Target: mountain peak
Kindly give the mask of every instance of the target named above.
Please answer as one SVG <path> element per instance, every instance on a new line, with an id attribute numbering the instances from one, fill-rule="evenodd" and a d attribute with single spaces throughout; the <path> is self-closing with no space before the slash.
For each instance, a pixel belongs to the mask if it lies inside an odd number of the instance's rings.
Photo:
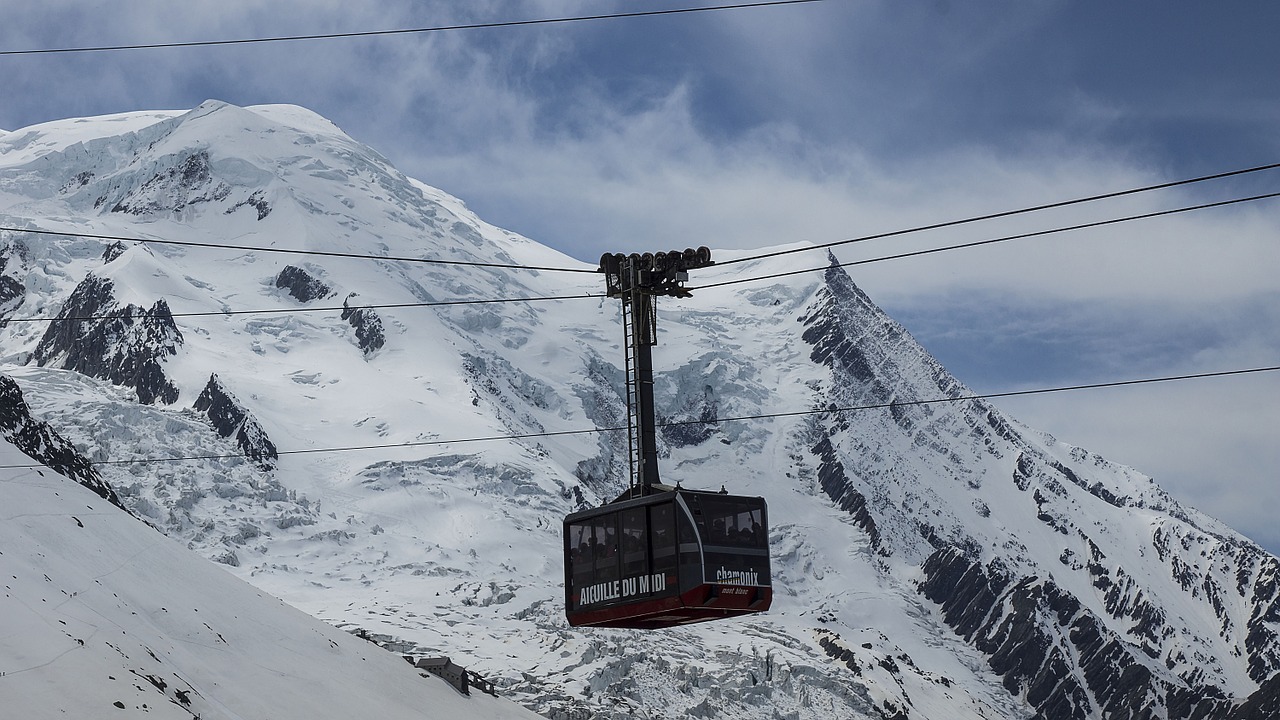
<path id="1" fill-rule="evenodd" d="M 286 104 L 267 104 L 250 106 L 246 110 L 270 119 L 282 125 L 309 132 L 319 134 L 338 135 L 344 137 L 349 137 L 336 124 L 319 114 L 307 108 L 298 105 Z"/>

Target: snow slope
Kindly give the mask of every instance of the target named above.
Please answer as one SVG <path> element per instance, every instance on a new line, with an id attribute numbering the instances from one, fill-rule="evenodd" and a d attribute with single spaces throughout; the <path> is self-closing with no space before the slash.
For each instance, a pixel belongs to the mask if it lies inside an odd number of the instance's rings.
<path id="1" fill-rule="evenodd" d="M 362 717 L 397 718 L 514 718 L 537 717 L 512 703 L 478 693 L 466 698 L 437 677 L 423 677 L 400 657 L 312 618 L 237 579 L 75 483 L 47 469 L 0 470 L 0 565 L 4 578 L 4 597 L 0 601 L 0 708 L 11 718 L 107 717 L 124 708 L 123 716 L 191 719 Z M 9 443 L 0 440 L 0 466 L 31 462 Z"/>
<path id="2" fill-rule="evenodd" d="M 593 429 L 625 426 L 618 310 L 589 266 L 485 222 L 448 194 L 411 179 L 322 118 L 290 105 L 241 108 L 210 101 L 186 113 L 143 113 L 46 124 L 0 136 L 0 226 L 67 233 L 0 232 L 0 370 L 19 383 L 34 413 L 72 440 L 133 512 L 262 589 L 317 617 L 429 654 L 447 654 L 496 681 L 504 693 L 551 717 L 932 718 L 1227 717 L 1274 683 L 1280 668 L 1278 561 L 1223 525 L 1173 500 L 1141 473 L 1029 429 L 976 399 L 838 269 L 813 252 L 739 263 L 725 251 L 691 283 L 708 285 L 818 268 L 813 272 L 697 290 L 692 299 L 660 302 L 656 388 L 664 480 L 765 496 L 770 503 L 776 603 L 765 616 L 659 632 L 570 630 L 562 617 L 560 518 L 616 495 L 626 481 L 626 437 Z M 123 243 L 96 235 L 164 241 Z"/>

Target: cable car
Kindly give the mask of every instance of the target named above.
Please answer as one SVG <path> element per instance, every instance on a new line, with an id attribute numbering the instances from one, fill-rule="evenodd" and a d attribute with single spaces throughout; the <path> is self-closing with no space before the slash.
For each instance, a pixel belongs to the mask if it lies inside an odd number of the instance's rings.
<path id="1" fill-rule="evenodd" d="M 565 611 L 570 626 L 654 629 L 763 612 L 770 607 L 772 595 L 768 542 L 767 506 L 763 498 L 663 485 L 658 478 L 656 437 L 653 407 L 651 346 L 656 343 L 656 311 L 651 298 L 661 294 L 686 297 L 690 294 L 682 286 L 688 268 L 711 265 L 709 249 L 639 256 L 604 255 L 601 262 L 610 296 L 622 298 L 627 364 L 628 443 L 632 475 L 631 488 L 605 506 L 573 512 L 564 519 Z"/>
<path id="2" fill-rule="evenodd" d="M 768 544 L 767 506 L 763 498 L 659 486 L 650 494 L 616 500 L 602 507 L 575 512 L 564 519 L 566 612 L 570 625 L 649 629 L 725 618 L 766 611 L 772 599 Z"/>

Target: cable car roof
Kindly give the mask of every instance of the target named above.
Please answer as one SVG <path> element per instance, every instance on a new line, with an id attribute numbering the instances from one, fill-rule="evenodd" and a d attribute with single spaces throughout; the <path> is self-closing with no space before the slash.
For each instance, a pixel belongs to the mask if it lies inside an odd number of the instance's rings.
<path id="1" fill-rule="evenodd" d="M 748 496 L 732 495 L 723 490 L 718 491 L 702 490 L 658 484 L 653 486 L 647 494 L 633 496 L 633 492 L 630 488 L 613 501 L 598 507 L 585 509 L 570 514 L 563 519 L 565 524 L 634 507 L 646 506 L 672 500 L 681 495 L 758 500 L 763 504 L 765 500 L 759 496 Z"/>

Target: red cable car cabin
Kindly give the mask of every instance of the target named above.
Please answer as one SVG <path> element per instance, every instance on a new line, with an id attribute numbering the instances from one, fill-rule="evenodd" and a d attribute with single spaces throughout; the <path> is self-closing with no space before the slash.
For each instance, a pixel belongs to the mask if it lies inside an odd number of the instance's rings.
<path id="1" fill-rule="evenodd" d="M 631 497 L 627 494 L 605 506 L 571 514 L 564 519 L 566 610 L 569 625 L 651 629 L 751 614 L 769 609 L 772 597 L 768 546 L 767 509 L 763 498 L 658 486 L 645 496 Z"/>

